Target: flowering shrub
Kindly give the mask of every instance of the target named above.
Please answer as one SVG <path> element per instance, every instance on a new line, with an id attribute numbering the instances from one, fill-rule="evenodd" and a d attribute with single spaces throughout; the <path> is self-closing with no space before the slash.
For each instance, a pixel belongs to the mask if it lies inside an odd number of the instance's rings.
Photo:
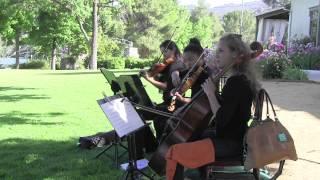
<path id="1" fill-rule="evenodd" d="M 314 43 L 312 43 L 309 39 L 305 38 L 304 39 L 298 40 L 293 41 L 291 46 L 286 53 L 284 45 L 277 43 L 271 46 L 269 50 L 265 50 L 256 60 L 259 68 L 264 78 L 284 78 L 289 79 L 289 75 L 294 76 L 296 80 L 300 80 L 305 78 L 304 76 L 300 75 L 298 69 L 320 70 L 320 47 L 316 47 Z M 287 68 L 291 68 L 291 70 L 287 70 Z M 285 77 L 282 76 L 285 75 Z"/>
<path id="2" fill-rule="evenodd" d="M 285 53 L 285 46 L 279 43 L 275 43 L 277 44 L 272 45 L 270 49 L 268 50 L 264 50 L 264 52 L 256 59 L 258 67 L 264 78 L 268 79 L 281 78 L 283 77 L 283 72 L 291 62 Z"/>
<path id="3" fill-rule="evenodd" d="M 289 48 L 288 49 L 288 55 L 292 61 L 293 65 L 301 69 L 318 70 L 320 70 L 320 47 L 316 47 L 314 43 L 310 42 L 309 43 L 303 44 L 301 44 L 293 43 L 291 47 Z"/>

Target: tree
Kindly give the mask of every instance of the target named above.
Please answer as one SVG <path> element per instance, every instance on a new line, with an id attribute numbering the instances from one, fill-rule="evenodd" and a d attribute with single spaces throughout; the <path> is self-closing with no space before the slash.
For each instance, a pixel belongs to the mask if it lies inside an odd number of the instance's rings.
<path id="1" fill-rule="evenodd" d="M 76 35 L 80 33 L 80 31 L 77 27 L 77 23 L 74 18 L 70 18 L 68 13 L 59 8 L 55 6 L 48 6 L 44 3 L 40 11 L 37 19 L 38 21 L 38 26 L 34 27 L 30 34 L 30 40 L 33 45 L 40 46 L 42 51 L 48 55 L 50 51 L 51 61 L 51 70 L 55 70 L 56 63 L 57 57 L 57 51 L 58 47 L 63 47 L 73 42 L 75 38 L 80 38 Z"/>
<path id="2" fill-rule="evenodd" d="M 188 21 L 188 17 L 189 15 L 187 11 L 178 6 L 177 1 L 167 0 L 132 0 L 126 2 L 122 8 L 122 18 L 125 23 L 126 27 L 126 33 L 124 37 L 126 39 L 133 41 L 135 45 L 139 48 L 139 54 L 143 57 L 157 56 L 159 53 L 159 46 L 162 41 L 171 37 L 174 31 L 175 32 L 172 39 L 172 40 L 177 41 L 179 45 L 184 44 L 189 40 L 180 32 L 184 32 L 188 35 L 192 31 L 191 26 Z"/>
<path id="3" fill-rule="evenodd" d="M 89 68 L 92 69 L 96 69 L 97 65 L 96 57 L 98 47 L 97 44 L 97 33 L 98 26 L 97 28 L 98 15 L 97 17 L 98 9 L 98 0 L 91 1 L 81 0 L 49 0 L 52 4 L 53 5 L 58 5 L 60 9 L 65 11 L 69 13 L 69 17 L 75 19 L 78 25 L 79 30 L 82 32 L 83 38 L 85 40 L 87 47 L 87 49 L 90 49 L 90 55 Z M 88 32 L 92 32 L 92 38 L 89 37 Z M 96 18 L 93 18 L 93 14 L 97 14 L 94 17 Z M 95 13 L 92 12 L 95 10 Z M 105 1 L 100 1 L 103 2 Z M 91 26 L 91 31 L 90 29 Z"/>
<path id="4" fill-rule="evenodd" d="M 203 46 L 207 46 L 211 47 L 212 43 L 217 41 L 220 36 L 221 38 L 221 36 L 223 32 L 223 28 L 221 23 L 219 19 L 216 15 L 212 14 L 210 14 L 207 8 L 208 6 L 206 5 L 204 0 L 199 0 L 198 2 L 198 6 L 194 9 L 192 10 L 191 15 L 192 29 L 193 33 L 192 34 L 193 37 L 197 37 L 201 42 Z"/>
<path id="5" fill-rule="evenodd" d="M 290 3 L 292 1 L 290 0 L 263 0 L 263 2 L 269 6 L 273 7 L 273 8 L 281 6 L 284 6 Z"/>
<path id="6" fill-rule="evenodd" d="M 9 41 L 14 41 L 15 47 L 16 68 L 19 69 L 19 64 L 20 64 L 19 60 L 20 56 L 19 52 L 21 43 L 35 24 L 35 19 L 37 12 L 37 8 L 36 8 L 38 1 L 36 0 L 13 1 L 7 0 L 0 0 L 0 5 L 1 3 L 0 10 L 0 33 L 3 37 Z"/>
<path id="7" fill-rule="evenodd" d="M 240 11 L 233 11 L 223 16 L 223 25 L 225 32 L 230 33 L 235 33 L 242 34 L 242 39 L 247 42 L 249 42 L 254 41 L 255 37 L 256 20 L 253 12 L 248 11 L 244 11 L 243 14 L 242 33 L 241 30 L 241 16 L 242 12 Z"/>

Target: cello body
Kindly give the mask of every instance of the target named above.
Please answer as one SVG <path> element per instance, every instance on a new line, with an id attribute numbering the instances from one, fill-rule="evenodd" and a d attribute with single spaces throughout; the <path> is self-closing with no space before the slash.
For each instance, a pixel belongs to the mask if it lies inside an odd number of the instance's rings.
<path id="1" fill-rule="evenodd" d="M 172 145 L 181 143 L 185 143 L 201 134 L 208 126 L 212 117 L 212 113 L 207 95 L 203 91 L 198 94 L 196 99 L 188 105 L 186 109 L 183 111 L 181 119 L 177 125 L 159 146 L 156 152 L 152 156 L 149 162 L 149 167 L 154 170 L 157 174 L 161 175 L 165 175 L 165 171 L 166 163 L 165 156 L 168 150 Z"/>

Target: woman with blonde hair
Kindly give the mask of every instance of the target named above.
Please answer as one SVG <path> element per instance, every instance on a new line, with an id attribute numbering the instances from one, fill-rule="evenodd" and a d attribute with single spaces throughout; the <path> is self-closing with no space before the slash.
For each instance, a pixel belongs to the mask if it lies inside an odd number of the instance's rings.
<path id="1" fill-rule="evenodd" d="M 243 138 L 248 127 L 247 125 L 251 115 L 251 106 L 256 93 L 259 88 L 259 84 L 256 79 L 253 71 L 252 60 L 257 55 L 256 49 L 251 49 L 242 40 L 241 35 L 233 34 L 227 34 L 221 38 L 218 44 L 215 60 L 219 68 L 223 69 L 231 66 L 230 75 L 220 95 L 217 92 L 217 88 L 214 82 L 210 78 L 201 86 L 208 97 L 211 109 L 214 116 L 215 131 L 207 134 L 204 134 L 200 140 L 188 143 L 182 143 L 171 146 L 166 155 L 167 164 L 166 171 L 167 179 L 183 179 L 183 167 L 192 168 L 197 168 L 213 162 L 217 159 L 237 156 L 242 154 L 243 146 Z"/>

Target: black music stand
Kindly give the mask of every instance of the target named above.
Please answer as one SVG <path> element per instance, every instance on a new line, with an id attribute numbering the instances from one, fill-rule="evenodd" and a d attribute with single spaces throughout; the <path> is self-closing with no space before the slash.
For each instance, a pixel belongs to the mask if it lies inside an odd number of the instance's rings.
<path id="1" fill-rule="evenodd" d="M 119 149 L 121 148 L 127 151 L 128 148 L 122 144 L 122 142 L 118 135 L 114 131 L 114 138 L 107 147 L 96 155 L 95 158 L 99 158 L 101 155 L 105 153 L 112 148 L 114 149 L 113 156 L 113 157 L 106 154 L 106 156 L 114 162 L 116 167 L 119 167 L 119 160 L 127 153 L 125 152 L 119 154 Z M 100 69 L 101 72 L 107 80 L 110 85 L 114 95 L 118 94 L 121 90 L 120 86 L 117 82 L 116 77 L 112 72 L 107 70 L 103 68 Z M 99 105 L 105 102 L 104 100 L 98 100 L 98 103 Z"/>
<path id="2" fill-rule="evenodd" d="M 128 155 L 129 159 L 128 166 L 125 173 L 125 180 L 129 179 L 133 180 L 137 177 L 143 176 L 149 179 L 153 179 L 153 178 L 137 168 L 136 154 L 135 149 L 136 149 L 135 138 L 135 134 L 142 129 L 148 127 L 148 125 L 144 123 L 128 99 L 124 97 L 120 97 L 120 95 L 116 95 L 111 97 L 106 97 L 102 100 L 98 100 L 99 105 L 105 114 L 108 118 L 111 124 L 120 138 L 126 137 L 128 142 Z"/>
<path id="3" fill-rule="evenodd" d="M 121 140 L 116 133 L 115 131 L 114 133 L 114 140 L 103 150 L 95 156 L 95 158 L 99 158 L 101 155 L 105 153 L 113 147 L 114 148 L 113 157 L 106 154 L 105 155 L 114 162 L 116 167 L 119 167 L 119 160 L 127 153 L 125 152 L 119 154 L 119 149 L 121 148 L 127 151 L 129 149 L 120 142 L 122 142 Z"/>
<path id="4" fill-rule="evenodd" d="M 128 166 L 125 173 L 124 172 L 123 179 L 126 180 L 134 180 L 137 178 L 135 177 L 143 176 L 148 179 L 151 180 L 153 180 L 152 176 L 147 175 L 147 174 L 142 171 L 138 169 L 137 164 L 136 154 L 135 149 L 136 146 L 135 141 L 135 133 L 144 128 L 148 127 L 148 125 L 147 124 L 142 127 L 127 135 L 126 135 L 128 143 L 128 155 L 129 159 L 128 162 Z"/>

